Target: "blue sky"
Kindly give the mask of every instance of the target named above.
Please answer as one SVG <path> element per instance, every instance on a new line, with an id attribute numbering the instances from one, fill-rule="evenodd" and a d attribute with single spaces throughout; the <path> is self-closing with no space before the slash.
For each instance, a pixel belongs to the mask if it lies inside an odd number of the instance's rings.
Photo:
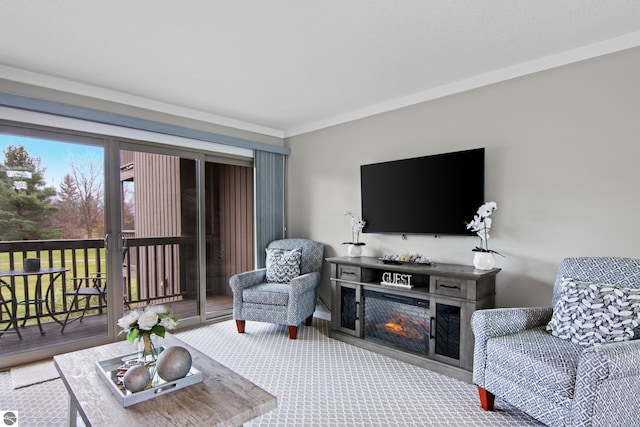
<path id="1" fill-rule="evenodd" d="M 26 149 L 32 157 L 40 157 L 42 161 L 42 165 L 46 167 L 45 178 L 48 186 L 52 186 L 57 189 L 65 174 L 70 173 L 70 162 L 72 158 L 76 164 L 80 165 L 90 159 L 97 165 L 103 166 L 103 148 L 84 145 L 67 143 L 2 134 L 0 134 L 0 163 L 4 164 L 4 149 L 9 145 L 24 145 Z"/>

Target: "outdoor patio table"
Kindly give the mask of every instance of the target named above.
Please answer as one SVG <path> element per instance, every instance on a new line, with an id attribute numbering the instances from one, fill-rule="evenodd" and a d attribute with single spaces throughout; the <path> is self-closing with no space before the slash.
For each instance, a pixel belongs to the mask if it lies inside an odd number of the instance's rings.
<path id="1" fill-rule="evenodd" d="M 16 295 L 15 282 L 14 278 L 18 277 L 33 276 L 37 277 L 35 288 L 35 294 L 33 298 L 28 298 L 28 292 L 25 292 L 27 299 L 23 301 L 18 301 L 17 304 L 27 305 L 32 303 L 35 308 L 37 321 L 41 335 L 45 334 L 41 324 L 40 318 L 43 316 L 42 305 L 44 301 L 42 290 L 42 275 L 51 274 L 51 279 L 49 284 L 50 288 L 55 282 L 64 272 L 69 271 L 69 268 L 61 267 L 43 268 L 35 271 L 15 270 L 8 270 L 0 271 L 0 282 L 10 287 L 13 295 Z M 13 323 L 17 328 L 17 319 L 13 318 Z M 28 288 L 28 281 L 24 286 Z M 17 313 L 14 312 L 14 317 L 17 317 Z"/>

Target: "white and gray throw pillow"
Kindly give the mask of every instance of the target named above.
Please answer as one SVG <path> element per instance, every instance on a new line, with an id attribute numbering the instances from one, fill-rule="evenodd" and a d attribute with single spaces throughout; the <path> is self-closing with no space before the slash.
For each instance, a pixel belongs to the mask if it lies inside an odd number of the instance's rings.
<path id="1" fill-rule="evenodd" d="M 559 297 L 553 309 L 552 319 L 545 328 L 553 335 L 584 346 L 630 340 L 636 337 L 635 329 L 640 326 L 640 289 L 623 288 L 608 284 L 583 282 L 570 278 L 562 278 Z"/>
<path id="2" fill-rule="evenodd" d="M 300 268 L 302 249 L 298 248 L 291 250 L 268 248 L 266 250 L 266 282 L 287 283 L 296 277 L 300 275 Z"/>

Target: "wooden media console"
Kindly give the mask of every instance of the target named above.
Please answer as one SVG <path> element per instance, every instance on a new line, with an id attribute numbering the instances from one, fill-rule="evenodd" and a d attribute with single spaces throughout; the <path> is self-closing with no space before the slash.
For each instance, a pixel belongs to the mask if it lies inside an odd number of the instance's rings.
<path id="1" fill-rule="evenodd" d="M 398 264 L 387 264 L 375 257 L 335 257 L 326 259 L 331 265 L 331 288 L 332 300 L 330 337 L 469 382 L 472 376 L 474 339 L 470 324 L 471 315 L 477 309 L 494 308 L 495 278 L 501 269 L 477 270 L 472 266 L 439 263 L 425 264 L 406 263 Z"/>

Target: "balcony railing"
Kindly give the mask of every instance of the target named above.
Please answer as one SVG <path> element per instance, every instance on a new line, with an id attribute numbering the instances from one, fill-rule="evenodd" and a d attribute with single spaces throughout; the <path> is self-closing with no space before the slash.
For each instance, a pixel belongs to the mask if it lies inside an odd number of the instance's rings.
<path id="1" fill-rule="evenodd" d="M 19 323 L 34 323 L 40 311 L 40 320 L 44 322 L 63 319 L 69 312 L 73 315 L 83 310 L 86 299 L 80 298 L 72 305 L 72 296 L 77 286 L 93 286 L 96 282 L 85 278 L 98 278 L 101 287 L 114 282 L 106 277 L 106 259 L 103 239 L 86 239 L 82 240 L 56 240 L 0 242 L 0 271 L 22 270 L 24 258 L 40 258 L 42 268 L 68 268 L 59 275 L 45 274 L 40 277 L 41 301 L 30 304 L 19 304 L 15 316 Z M 159 237 L 155 238 L 128 238 L 122 266 L 124 301 L 126 308 L 145 306 L 152 302 L 175 302 L 189 297 L 187 260 L 194 259 L 193 239 L 182 237 Z M 36 299 L 37 275 L 0 277 L 6 283 L 13 289 L 15 299 L 20 302 Z M 88 309 L 100 312 L 106 308 L 106 301 L 98 297 L 90 297 Z M 3 327 L 9 320 L 7 310 L 0 310 L 0 321 Z M 4 289 L 4 299 L 10 297 Z"/>

